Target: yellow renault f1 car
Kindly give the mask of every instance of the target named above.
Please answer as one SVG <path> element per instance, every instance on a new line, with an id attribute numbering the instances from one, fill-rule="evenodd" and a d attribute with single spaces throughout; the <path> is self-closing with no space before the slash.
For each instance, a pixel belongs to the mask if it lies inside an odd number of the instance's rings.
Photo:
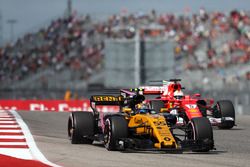
<path id="1" fill-rule="evenodd" d="M 72 144 L 82 143 L 85 144 L 90 144 L 95 140 L 103 142 L 107 150 L 123 150 L 128 149 L 154 151 L 181 151 L 185 150 L 200 151 L 204 151 L 206 152 L 214 148 L 213 134 L 211 124 L 207 118 L 194 118 L 188 123 L 186 127 L 176 128 L 171 122 L 167 122 L 164 116 L 159 113 L 157 113 L 153 110 L 148 108 L 140 109 L 136 109 L 135 106 L 145 100 L 145 96 L 136 94 L 132 97 L 126 98 L 122 96 L 100 95 L 93 96 L 90 98 L 90 102 L 93 112 L 72 112 L 69 117 L 68 124 L 68 135 Z M 115 112 L 102 113 L 97 111 L 98 105 L 116 105 L 120 107 L 120 111 L 115 113 Z"/>

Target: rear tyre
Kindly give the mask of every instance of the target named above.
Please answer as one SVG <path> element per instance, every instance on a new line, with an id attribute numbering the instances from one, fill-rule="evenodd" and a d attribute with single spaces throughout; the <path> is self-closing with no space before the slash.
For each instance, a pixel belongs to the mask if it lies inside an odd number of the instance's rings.
<path id="1" fill-rule="evenodd" d="M 94 118 L 93 113 L 89 112 L 85 112 L 79 111 L 81 112 L 72 112 L 69 117 L 68 122 L 68 135 L 70 139 L 72 144 L 92 144 L 93 140 L 93 139 L 90 138 L 94 135 Z"/>
<path id="2" fill-rule="evenodd" d="M 189 134 L 189 138 L 193 140 L 197 146 L 197 147 L 195 146 L 193 150 L 192 148 L 192 151 L 199 152 L 207 152 L 212 149 L 214 148 L 213 133 L 211 124 L 207 118 L 203 117 L 198 117 L 200 118 L 193 118 L 190 123 L 189 125 L 191 129 L 191 133 Z"/>
<path id="3" fill-rule="evenodd" d="M 233 127 L 235 124 L 235 112 L 234 107 L 231 101 L 227 100 L 220 100 L 222 101 L 218 101 L 216 106 L 217 106 L 218 115 L 221 119 L 222 118 L 221 124 L 220 124 L 217 126 L 221 129 L 229 129 L 233 128 Z M 232 120 L 223 120 L 224 117 L 230 117 L 234 119 Z"/>
<path id="4" fill-rule="evenodd" d="M 162 101 L 157 101 L 159 100 L 155 101 L 152 101 L 150 102 L 151 108 L 157 112 L 158 113 L 160 113 L 162 107 L 163 109 L 164 107 L 164 102 Z"/>
<path id="5" fill-rule="evenodd" d="M 112 151 L 118 150 L 119 148 L 119 139 L 126 138 L 128 137 L 128 124 L 125 118 L 121 116 L 110 116 L 112 117 L 108 117 L 105 122 L 104 133 L 104 144 L 107 150 Z"/>

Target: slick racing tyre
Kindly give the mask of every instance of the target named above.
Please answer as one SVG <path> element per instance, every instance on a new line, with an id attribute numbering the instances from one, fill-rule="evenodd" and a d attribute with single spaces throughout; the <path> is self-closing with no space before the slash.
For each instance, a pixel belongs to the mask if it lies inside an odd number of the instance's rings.
<path id="1" fill-rule="evenodd" d="M 119 149 L 119 139 L 126 138 L 128 137 L 128 124 L 125 118 L 121 116 L 111 116 L 107 118 L 105 122 L 104 133 L 104 144 L 107 150 L 114 151 Z"/>
<path id="2" fill-rule="evenodd" d="M 216 106 L 217 108 L 218 115 L 221 119 L 222 118 L 221 122 L 222 123 L 217 126 L 221 129 L 229 129 L 233 128 L 233 127 L 235 124 L 235 112 L 234 107 L 231 101 L 227 100 L 220 100 L 222 101 L 218 101 Z M 224 119 L 227 117 L 230 117 L 234 120 L 228 120 Z"/>
<path id="3" fill-rule="evenodd" d="M 89 112 L 84 112 L 80 111 L 78 112 L 72 112 L 69 117 L 68 122 L 68 135 L 70 139 L 72 144 L 91 144 L 93 141 L 94 140 L 87 137 L 92 137 L 94 134 L 94 118 L 93 113 Z"/>
<path id="4" fill-rule="evenodd" d="M 208 119 L 204 117 L 201 117 L 197 118 L 193 118 L 190 123 L 189 126 L 191 129 L 189 136 L 189 139 L 194 140 L 195 145 L 196 145 L 192 150 L 192 151 L 197 152 L 207 152 L 210 150 L 214 148 L 213 134 L 212 127 Z"/>

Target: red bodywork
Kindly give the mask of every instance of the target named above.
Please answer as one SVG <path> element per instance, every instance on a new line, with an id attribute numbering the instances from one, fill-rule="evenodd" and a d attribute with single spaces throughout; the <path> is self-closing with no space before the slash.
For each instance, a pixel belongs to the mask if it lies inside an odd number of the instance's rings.
<path id="1" fill-rule="evenodd" d="M 203 117 L 203 116 L 197 104 L 197 102 L 202 100 L 206 102 L 207 103 L 206 107 L 209 108 L 214 103 L 214 99 L 202 99 L 200 98 L 200 94 L 196 94 L 191 96 L 190 95 L 186 95 L 181 99 L 177 99 L 173 96 L 175 91 L 180 91 L 183 89 L 180 83 L 176 82 L 164 82 L 166 83 L 162 85 L 164 86 L 145 86 L 140 88 L 143 89 L 143 94 L 146 95 L 158 95 L 160 96 L 155 99 L 146 100 L 149 101 L 147 102 L 158 100 L 163 101 L 166 112 L 170 112 L 173 109 L 177 109 L 178 112 L 184 112 L 188 119 L 189 120 L 196 117 Z"/>

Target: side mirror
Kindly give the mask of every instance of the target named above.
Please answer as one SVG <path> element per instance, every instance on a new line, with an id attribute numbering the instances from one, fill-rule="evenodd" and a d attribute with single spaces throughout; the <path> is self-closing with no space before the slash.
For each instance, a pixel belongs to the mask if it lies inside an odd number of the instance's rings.
<path id="1" fill-rule="evenodd" d="M 160 110 L 161 114 L 163 112 L 167 112 L 169 110 L 166 108 L 161 108 Z"/>
<path id="2" fill-rule="evenodd" d="M 214 99 L 207 99 L 207 102 L 210 106 L 214 104 Z"/>
<path id="3" fill-rule="evenodd" d="M 130 114 L 132 111 L 132 109 L 130 108 L 122 108 L 122 111 L 128 114 Z"/>
<path id="4" fill-rule="evenodd" d="M 193 95 L 196 97 L 201 97 L 201 94 L 197 93 Z"/>

